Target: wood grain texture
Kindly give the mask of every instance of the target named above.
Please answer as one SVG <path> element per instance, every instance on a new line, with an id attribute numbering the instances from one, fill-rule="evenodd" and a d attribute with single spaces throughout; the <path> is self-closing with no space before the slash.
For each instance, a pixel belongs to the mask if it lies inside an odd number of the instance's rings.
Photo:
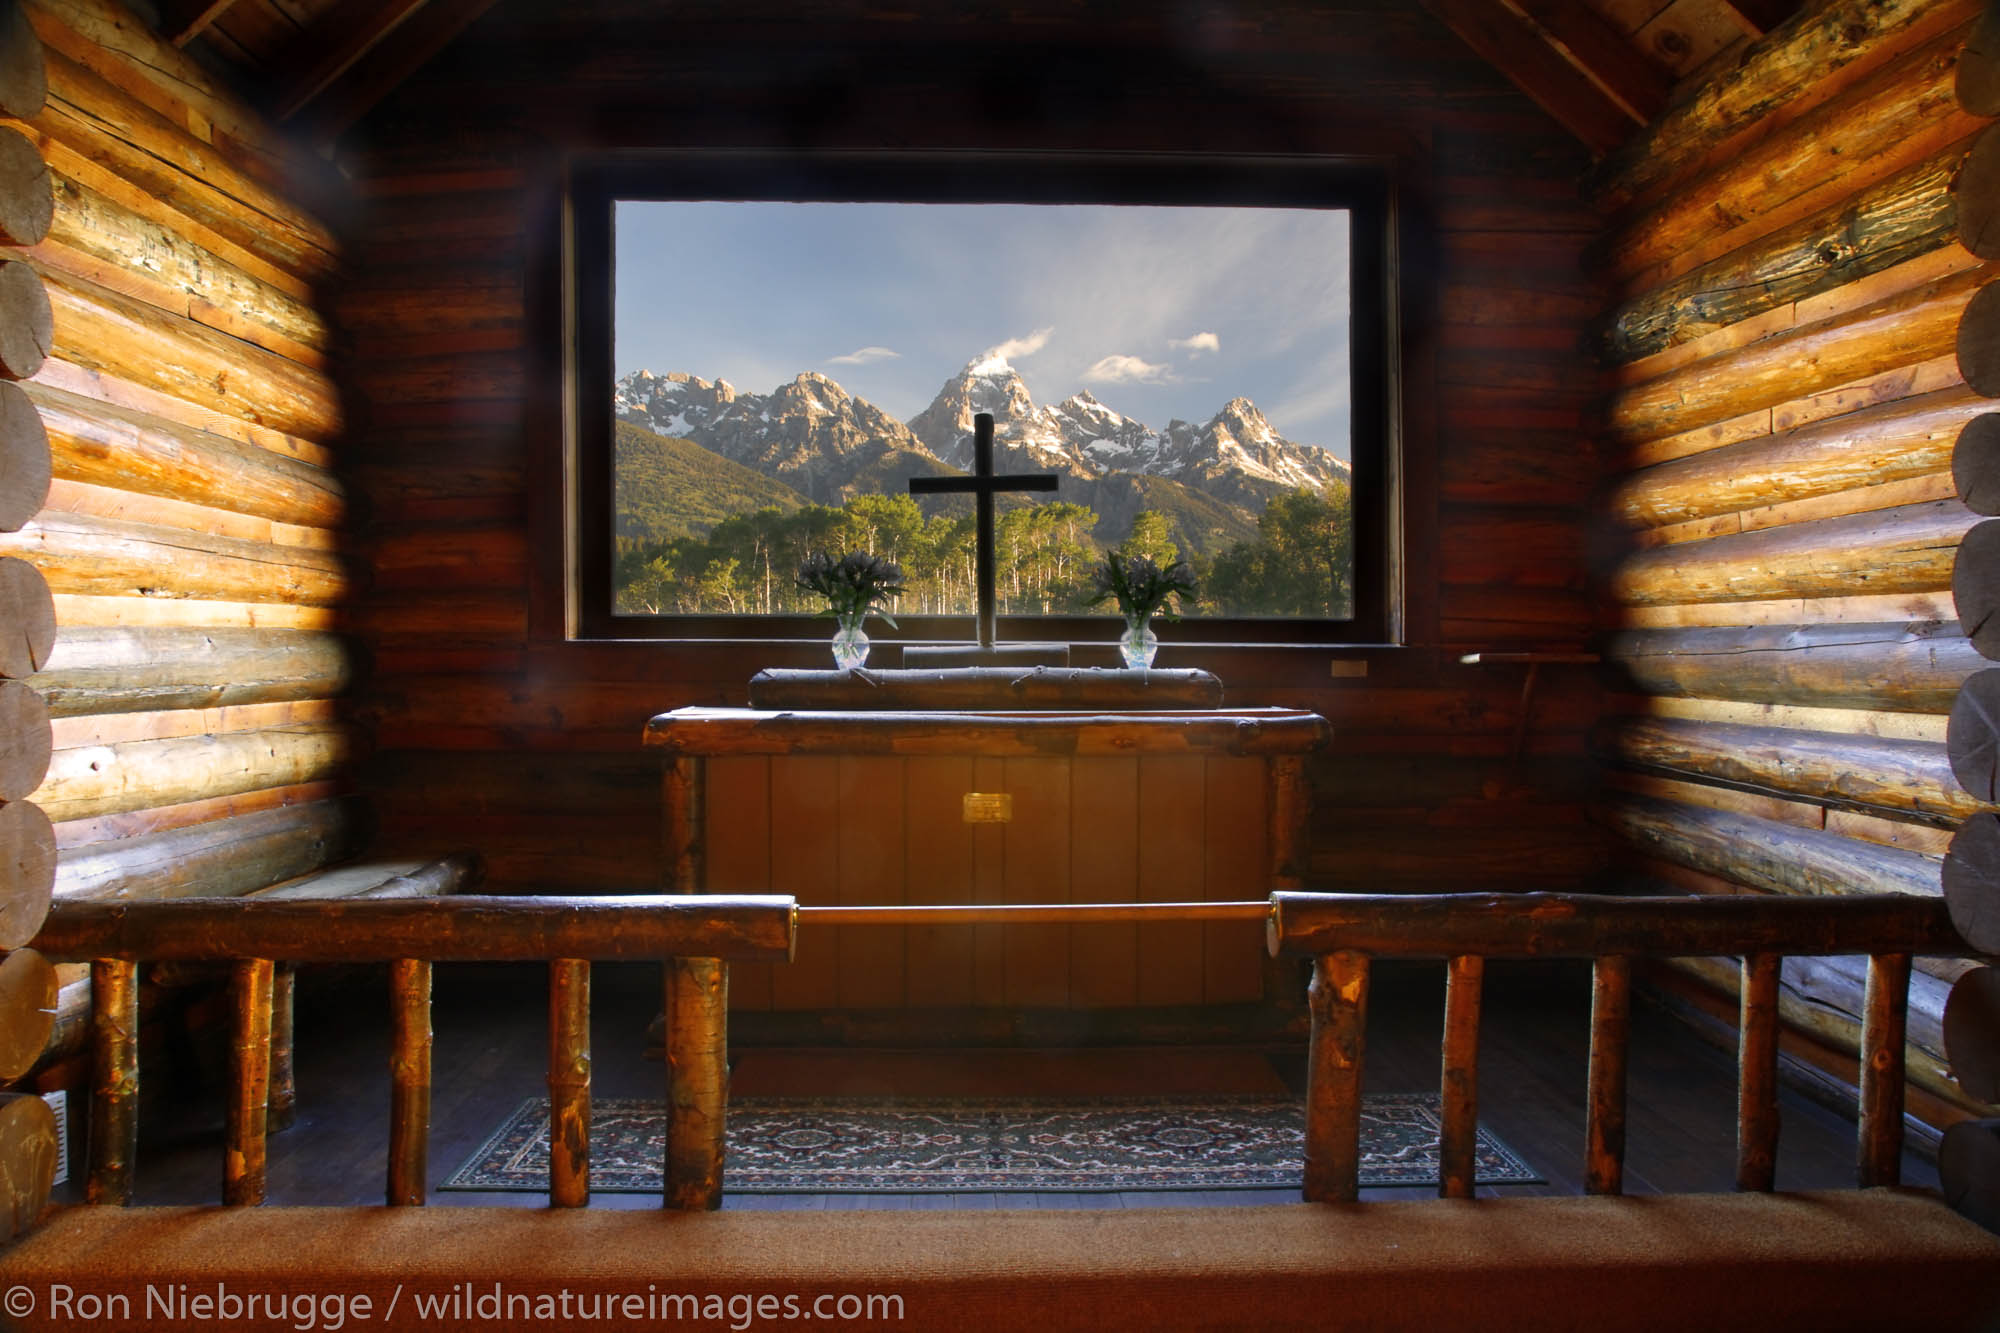
<path id="1" fill-rule="evenodd" d="M 17 802 L 26 799 L 41 786 L 49 770 L 52 748 L 52 736 L 48 707 L 41 697 L 27 682 L 0 680 L 0 802 Z"/>
<path id="2" fill-rule="evenodd" d="M 0 678 L 16 679 L 33 674 L 45 665 L 56 639 L 56 615 L 51 592 L 41 573 L 32 565 L 19 557 L 0 556 L 0 621 L 9 628 L 0 634 Z"/>
<path id="3" fill-rule="evenodd" d="M 15 531 L 29 521 L 48 499 L 52 470 L 49 438 L 34 405 L 19 386 L 0 380 L 0 531 Z"/>
<path id="4" fill-rule="evenodd" d="M 36 804 L 28 801 L 0 802 L 0 948 L 18 948 L 34 936 L 48 912 L 57 878 L 58 850 L 50 819 Z"/>
<path id="5" fill-rule="evenodd" d="M 48 88 L 41 41 L 29 21 L 24 6 L 16 0 L 0 7 L 0 114 L 26 119 L 35 116 L 45 104 Z"/>
<path id="6" fill-rule="evenodd" d="M 1644 693 L 1786 706 L 1945 714 L 1950 710 L 1965 679 L 1987 663 L 1954 621 L 1907 623 L 1843 623 L 1622 631 L 1607 637 L 1604 657 Z"/>
<path id="7" fill-rule="evenodd" d="M 15 130 L 0 131 L 0 243 L 18 246 L 33 246 L 48 234 L 55 213 L 50 174 L 34 142 Z"/>
<path id="8" fill-rule="evenodd" d="M 55 323 L 51 299 L 42 279 L 30 265 L 16 260 L 0 260 L 0 379 L 22 380 L 39 371 L 54 345 Z"/>

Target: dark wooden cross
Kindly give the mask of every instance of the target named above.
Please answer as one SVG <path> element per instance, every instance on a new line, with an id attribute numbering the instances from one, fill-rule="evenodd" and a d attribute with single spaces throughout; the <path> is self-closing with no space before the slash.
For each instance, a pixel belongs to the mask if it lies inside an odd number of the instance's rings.
<path id="1" fill-rule="evenodd" d="M 996 566 L 994 496 L 999 491 L 1056 491 L 1059 479 L 1055 473 L 995 475 L 993 471 L 993 416 L 987 412 L 974 416 L 974 472 L 972 476 L 913 478 L 908 482 L 911 494 L 972 493 L 975 498 L 976 528 L 976 563 L 978 638 L 982 650 L 992 650 L 996 637 Z"/>

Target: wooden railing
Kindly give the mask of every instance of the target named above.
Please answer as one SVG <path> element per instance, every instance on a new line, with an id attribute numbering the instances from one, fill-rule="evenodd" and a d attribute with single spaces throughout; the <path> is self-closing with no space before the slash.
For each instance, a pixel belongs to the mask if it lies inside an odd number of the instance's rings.
<path id="1" fill-rule="evenodd" d="M 1739 1061 L 1737 1183 L 1742 1190 L 1772 1190 L 1777 1139 L 1778 975 L 1782 956 L 1869 954 L 1861 1060 L 1858 1183 L 1864 1187 L 1899 1183 L 1903 1130 L 1905 1013 L 1912 956 L 1968 955 L 1941 899 L 1897 895 L 1836 898 L 1626 898 L 1560 894 L 1383 896 L 1280 892 L 1273 895 L 1267 935 L 1274 954 L 1312 958 L 1304 1195 L 1310 1201 L 1349 1202 L 1358 1199 L 1361 1090 L 1370 963 L 1375 957 L 1444 958 L 1448 966 L 1441 1079 L 1441 1196 L 1472 1197 L 1477 1104 L 1477 1051 L 1483 966 L 1488 958 L 1591 958 L 1594 963 L 1586 1139 L 1586 1190 L 1592 1194 L 1622 1192 L 1630 971 L 1632 959 L 1734 954 L 1743 958 Z"/>
<path id="2" fill-rule="evenodd" d="M 550 965 L 550 1196 L 554 1206 L 580 1206 L 588 1199 L 589 1045 L 589 968 L 596 960 L 659 960 L 666 963 L 668 1118 L 664 1192 L 668 1207 L 713 1208 L 720 1198 L 726 1083 L 727 961 L 788 961 L 794 947 L 797 908 L 790 897 L 717 895 L 697 897 L 530 898 L 462 896 L 447 900 L 372 901 L 189 899 L 135 903 L 64 903 L 54 907 L 33 944 L 52 960 L 89 962 L 92 968 L 94 1073 L 86 1198 L 95 1203 L 129 1204 L 137 1139 L 138 1057 L 137 964 L 141 959 L 233 962 L 230 1096 L 227 1110 L 223 1197 L 228 1205 L 258 1204 L 264 1198 L 266 1109 L 270 1071 L 273 962 L 389 962 L 392 994 L 391 1106 L 387 1193 L 390 1205 L 420 1205 L 425 1201 L 430 1089 L 432 963 L 440 961 L 547 961 Z"/>

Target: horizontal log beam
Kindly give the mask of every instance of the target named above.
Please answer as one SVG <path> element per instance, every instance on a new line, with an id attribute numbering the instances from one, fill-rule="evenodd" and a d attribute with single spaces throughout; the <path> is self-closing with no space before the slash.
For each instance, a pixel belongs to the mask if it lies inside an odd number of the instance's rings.
<path id="1" fill-rule="evenodd" d="M 364 841 L 367 831 L 361 810 L 353 800 L 326 800 L 240 815 L 162 832 L 66 849 L 55 875 L 55 897 L 67 900 L 123 900 L 234 896 L 312 872 L 348 856 Z"/>
<path id="2" fill-rule="evenodd" d="M 1960 224 L 1959 198 L 1950 187 L 1966 152 L 1956 145 L 1923 163 L 1624 303 L 1613 312 L 1599 346 L 1610 364 L 1624 364 L 1887 269 L 1948 244 Z"/>
<path id="3" fill-rule="evenodd" d="M 1742 346 L 1721 350 L 1614 393 L 1606 409 L 1606 427 L 1620 442 L 1639 443 L 1701 428 L 1843 385 L 1893 367 L 1911 365 L 1952 353 L 1960 347 L 1961 321 L 1976 293 L 1996 275 L 1990 266 L 1964 270 L 1882 298 L 1856 310 L 1840 312 Z"/>
<path id="4" fill-rule="evenodd" d="M 86 746 L 57 751 L 34 798 L 58 822 L 178 804 L 253 791 L 321 781 L 333 777 L 350 756 L 351 743 L 346 726 L 335 724 L 289 724 L 261 729 Z"/>
<path id="5" fill-rule="evenodd" d="M 1703 873 L 1771 893 L 1820 899 L 1839 896 L 1896 894 L 1932 898 L 1942 894 L 1940 863 L 1931 857 L 1822 830 L 1663 799 L 1627 795 L 1604 802 L 1593 811 L 1597 818 L 1648 854 Z M 1954 957 L 1961 947 L 1923 947 L 1912 952 Z"/>
<path id="6" fill-rule="evenodd" d="M 49 959 L 77 961 L 115 958 L 154 961 L 217 960 L 260 957 L 293 962 L 370 962 L 412 958 L 436 961 L 639 960 L 679 957 L 772 962 L 789 961 L 793 947 L 795 902 L 791 897 L 750 895 L 638 896 L 589 898 L 460 896 L 444 899 L 331 901 L 234 899 L 227 902 L 58 903 L 35 942 Z"/>
<path id="7" fill-rule="evenodd" d="M 1605 659 L 1641 693 L 1811 707 L 1945 714 L 1951 709 L 1965 679 L 1988 664 L 1953 621 L 1633 630 L 1610 634 L 1601 646 Z"/>
<path id="8" fill-rule="evenodd" d="M 1781 433 L 1756 438 L 1647 467 L 1623 479 L 1609 503 L 1616 516 L 1633 527 L 1657 527 L 1938 473 L 1954 467 L 1962 431 L 1988 411 L 1990 400 L 1961 386 L 1850 413 Z"/>
<path id="9" fill-rule="evenodd" d="M 1870 953 L 1894 947 L 1910 952 L 1951 955 L 1965 952 L 1939 901 L 1901 896 L 1837 899 L 1679 897 L 1667 898 L 1550 894 L 1329 895 L 1279 891 L 1274 895 L 1266 941 L 1274 954 L 1287 957 L 1315 956 L 1339 949 L 1377 956 L 1521 958 L 1627 956 L 1657 958 L 1704 954 L 1775 952 L 1796 955 Z"/>
<path id="10" fill-rule="evenodd" d="M 750 678 L 749 703 L 757 709 L 846 709 L 891 710 L 1177 708 L 1220 708 L 1223 692 L 1221 681 L 1209 671 L 1194 670 L 1118 671 L 1039 667 L 1035 668 L 968 668 L 950 671 L 880 670 L 836 671 L 765 669 Z"/>
<path id="11" fill-rule="evenodd" d="M 339 555 L 311 548 L 277 545 L 117 519 L 46 510 L 17 533 L 0 533 L 0 554 L 31 559 L 47 577 L 50 591 L 94 595 L 188 598 L 240 602 L 333 605 L 343 601 L 351 587 L 348 569 Z"/>
<path id="12" fill-rule="evenodd" d="M 31 682 L 56 717 L 218 707 L 338 697 L 353 681 L 357 648 L 348 638 L 331 632 L 277 629 L 208 629 L 116 626 L 63 628 L 44 670 Z"/>
<path id="13" fill-rule="evenodd" d="M 1054 714 L 995 714 L 787 712 L 698 708 L 657 715 L 646 726 L 644 742 L 668 754 L 700 755 L 841 753 L 846 754 L 973 754 L 991 757 L 1091 755 L 1196 754 L 1263 755 L 1305 753 L 1324 747 L 1332 734 L 1325 720 L 1314 714 L 1280 710 L 1252 710 L 1218 716 L 1194 713 Z"/>
<path id="14" fill-rule="evenodd" d="M 1951 828 L 1986 806 L 1966 792 L 1954 778 L 1945 744 L 1654 717 L 1610 718 L 1593 731 L 1592 748 L 1601 758 L 1624 767 L 1711 782 L 1747 791 Z"/>
<path id="15" fill-rule="evenodd" d="M 397 862 L 370 861 L 308 875 L 253 892 L 248 897 L 261 901 L 303 898 L 331 898 L 376 900 L 438 897 L 443 895 L 470 893 L 478 887 L 484 875 L 483 859 L 476 852 L 462 851 L 439 857 Z"/>
<path id="16" fill-rule="evenodd" d="M 1953 566 L 1961 541 L 1978 519 L 1955 499 L 1925 502 L 1644 549 L 1625 558 L 1610 579 L 1614 596 L 1633 605 L 1664 605 L 1934 591 L 1953 587 Z"/>

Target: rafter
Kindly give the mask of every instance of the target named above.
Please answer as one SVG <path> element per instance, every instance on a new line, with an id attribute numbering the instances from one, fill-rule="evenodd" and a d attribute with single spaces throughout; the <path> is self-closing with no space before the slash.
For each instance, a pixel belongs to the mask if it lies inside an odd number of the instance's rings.
<path id="1" fill-rule="evenodd" d="M 193 38 L 199 35 L 234 4 L 236 0 L 160 0 L 160 34 L 175 47 L 183 47 Z"/>
<path id="2" fill-rule="evenodd" d="M 301 72 L 274 108 L 280 119 L 289 119 L 303 109 L 426 4 L 427 0 L 349 0 L 330 9 L 298 38 L 298 46 L 314 55 L 299 64 Z"/>
<path id="3" fill-rule="evenodd" d="M 1607 93 L 1640 124 L 1648 123 L 1663 110 L 1672 85 L 1670 74 L 1638 51 L 1631 41 L 1593 11 L 1574 0 L 1507 0 L 1508 5 L 1532 21 L 1563 56 Z"/>
<path id="4" fill-rule="evenodd" d="M 1500 0 L 1421 0 L 1424 7 L 1594 152 L 1604 152 L 1623 143 L 1642 120 L 1569 60 L 1533 21 Z"/>
<path id="5" fill-rule="evenodd" d="M 307 125 L 310 136 L 323 147 L 329 145 L 496 2 L 491 0 L 392 0 L 384 9 L 402 11 L 395 23 L 382 25 L 364 45 L 355 43 L 351 54 L 344 49 L 336 63 L 333 52 L 298 82 L 280 114 Z"/>

